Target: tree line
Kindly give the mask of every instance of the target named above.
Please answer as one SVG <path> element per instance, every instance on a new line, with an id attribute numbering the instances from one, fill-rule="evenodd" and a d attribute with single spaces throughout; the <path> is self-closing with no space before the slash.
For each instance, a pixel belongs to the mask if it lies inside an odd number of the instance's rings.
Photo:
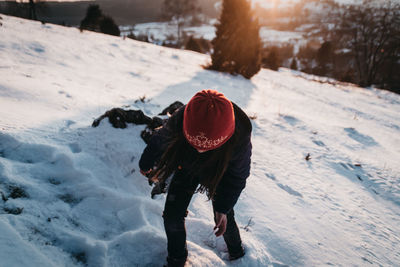
<path id="1" fill-rule="evenodd" d="M 175 43 L 166 41 L 163 45 L 181 48 L 185 48 L 201 52 L 209 52 L 211 56 L 211 62 L 206 68 L 212 70 L 226 72 L 236 75 L 241 75 L 249 79 L 259 71 L 262 66 L 276 70 L 282 65 L 294 69 L 318 75 L 331 77 L 340 81 L 351 82 L 364 87 L 375 86 L 400 93 L 400 35 L 400 5 L 389 0 L 379 4 L 374 0 L 364 0 L 361 5 L 349 5 L 345 7 L 340 7 L 331 0 L 323 0 L 333 5 L 331 11 L 325 12 L 314 23 L 319 29 L 317 36 L 322 42 L 309 41 L 307 45 L 300 48 L 297 54 L 293 54 L 293 47 L 289 44 L 281 46 L 263 45 L 259 35 L 260 26 L 259 21 L 260 10 L 254 10 L 248 0 L 223 0 L 219 19 L 216 25 L 216 36 L 210 43 L 205 40 L 188 36 L 182 32 L 182 28 L 187 25 L 194 25 L 201 21 L 200 8 L 197 0 L 163 0 L 161 11 L 164 19 L 175 23 L 177 27 Z M 119 27 L 110 16 L 104 14 L 98 5 L 93 4 L 88 7 L 86 14 L 80 25 L 80 30 L 90 30 L 120 36 Z M 25 12 L 29 11 L 26 15 L 35 20 L 35 9 L 34 0 L 23 5 Z M 308 11 L 298 13 L 305 19 L 316 16 Z M 270 17 L 274 22 L 278 21 L 276 17 Z M 143 37 L 130 36 L 138 40 Z M 301 10 L 298 4 L 295 10 Z M 267 19 L 264 13 L 263 22 Z"/>
<path id="2" fill-rule="evenodd" d="M 359 5 L 352 5 L 339 7 L 335 3 L 329 12 L 324 12 L 312 22 L 318 26 L 312 30 L 317 32 L 312 36 L 308 36 L 309 40 L 307 44 L 301 47 L 297 53 L 293 54 L 293 46 L 289 45 L 264 47 L 263 52 L 263 66 L 277 70 L 280 65 L 308 73 L 317 75 L 330 77 L 340 81 L 354 83 L 364 87 L 374 86 L 400 93 L 400 5 L 391 1 L 380 2 L 369 0 L 365 0 Z M 322 38 L 322 42 L 314 40 Z"/>

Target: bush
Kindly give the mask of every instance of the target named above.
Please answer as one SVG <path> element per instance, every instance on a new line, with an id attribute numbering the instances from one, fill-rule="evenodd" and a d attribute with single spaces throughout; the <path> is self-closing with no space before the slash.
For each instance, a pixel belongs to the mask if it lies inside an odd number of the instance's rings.
<path id="1" fill-rule="evenodd" d="M 144 42 L 148 42 L 148 43 L 150 42 L 149 38 L 147 34 L 140 34 L 136 35 L 132 32 L 127 35 L 128 38 Z"/>
<path id="2" fill-rule="evenodd" d="M 186 43 L 185 48 L 187 50 L 191 50 L 193 51 L 202 53 L 203 51 L 203 50 L 197 39 L 193 38 L 193 36 L 192 35 Z"/>
<path id="3" fill-rule="evenodd" d="M 211 48 L 211 42 L 208 40 L 204 38 L 195 38 L 192 36 L 190 36 L 186 42 L 185 49 L 194 51 L 202 53 L 206 53 L 210 52 Z"/>
<path id="4" fill-rule="evenodd" d="M 100 23 L 100 31 L 103 33 L 116 36 L 120 36 L 120 31 L 118 27 L 112 18 L 108 16 L 104 16 Z"/>
<path id="5" fill-rule="evenodd" d="M 271 69 L 276 71 L 277 70 L 278 70 L 281 65 L 281 60 L 279 54 L 279 48 L 275 46 L 269 48 L 264 50 L 262 61 L 263 67 Z"/>
<path id="6" fill-rule="evenodd" d="M 211 51 L 212 47 L 211 41 L 208 40 L 204 38 L 201 38 L 197 39 L 199 43 L 203 50 L 203 53 L 207 53 L 207 54 Z"/>
<path id="7" fill-rule="evenodd" d="M 99 6 L 100 5 L 92 4 L 88 7 L 85 18 L 81 21 L 80 30 L 88 30 L 92 31 L 101 32 L 107 34 L 118 36 L 120 35 L 120 31 L 118 27 L 110 16 L 104 15 L 103 15 L 102 11 Z"/>

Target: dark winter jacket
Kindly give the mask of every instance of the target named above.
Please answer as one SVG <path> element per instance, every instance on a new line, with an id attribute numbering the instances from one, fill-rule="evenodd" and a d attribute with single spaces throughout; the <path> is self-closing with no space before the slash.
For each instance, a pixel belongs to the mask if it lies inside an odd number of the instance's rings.
<path id="1" fill-rule="evenodd" d="M 235 144 L 232 156 L 226 171 L 217 187 L 214 199 L 214 206 L 216 211 L 225 214 L 231 210 L 236 203 L 240 195 L 246 184 L 246 179 L 250 173 L 251 151 L 252 151 L 251 136 L 252 126 L 248 117 L 237 105 L 233 103 L 235 118 L 235 130 L 238 134 L 237 143 Z M 154 167 L 155 163 L 160 159 L 166 147 L 167 140 L 171 133 L 175 131 L 182 131 L 184 107 L 182 107 L 173 114 L 165 126 L 158 131 L 151 139 L 144 151 L 139 162 L 139 166 L 141 170 L 146 171 Z M 186 164 L 182 164 L 183 168 Z"/>

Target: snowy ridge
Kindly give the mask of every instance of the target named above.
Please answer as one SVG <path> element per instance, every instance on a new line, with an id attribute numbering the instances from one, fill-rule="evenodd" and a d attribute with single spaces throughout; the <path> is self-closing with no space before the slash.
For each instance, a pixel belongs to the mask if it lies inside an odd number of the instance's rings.
<path id="1" fill-rule="evenodd" d="M 221 73 L 203 70 L 201 66 L 209 61 L 209 57 L 194 52 L 175 50 L 130 40 L 48 24 L 34 22 L 1 15 L 0 42 L 0 266 L 162 266 L 166 256 L 166 239 L 161 215 L 165 196 L 152 200 L 146 179 L 139 174 L 138 160 L 145 145 L 139 135 L 144 126 L 130 125 L 125 129 L 115 129 L 104 119 L 98 128 L 89 127 L 94 119 L 112 107 L 140 109 L 152 117 L 176 99 L 186 103 L 196 91 L 207 88 L 220 90 L 253 117 L 253 150 L 251 175 L 235 209 L 247 253 L 245 257 L 235 262 L 227 261 L 226 248 L 222 239 L 213 237 L 212 207 L 204 195 L 196 194 L 191 203 L 187 220 L 189 259 L 187 266 L 396 266 L 400 264 L 400 182 L 400 97 L 390 92 L 354 87 L 350 85 L 324 83 L 323 80 L 283 69 L 279 72 L 263 69 L 251 81 Z M 145 102 L 135 100 L 146 95 Z"/>

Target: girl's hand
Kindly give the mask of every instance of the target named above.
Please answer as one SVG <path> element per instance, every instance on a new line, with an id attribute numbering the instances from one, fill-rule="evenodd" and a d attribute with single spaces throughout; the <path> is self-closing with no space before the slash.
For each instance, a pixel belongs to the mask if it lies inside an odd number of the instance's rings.
<path id="1" fill-rule="evenodd" d="M 150 169 L 147 171 L 140 170 L 140 172 L 143 176 L 148 177 L 149 174 L 151 173 L 152 169 Z"/>
<path id="2" fill-rule="evenodd" d="M 226 214 L 221 213 L 217 212 L 215 213 L 216 223 L 214 230 L 218 229 L 215 233 L 215 234 L 217 237 L 222 235 L 224 234 L 226 230 L 227 220 Z"/>
<path id="3" fill-rule="evenodd" d="M 146 177 L 148 178 L 149 185 L 153 185 L 154 183 L 158 183 L 159 181 L 158 177 L 159 173 L 159 171 L 158 171 L 154 174 L 152 174 L 153 170 L 154 169 L 150 169 L 147 171 L 140 170 L 140 173 Z M 151 173 L 151 178 L 150 176 Z"/>

